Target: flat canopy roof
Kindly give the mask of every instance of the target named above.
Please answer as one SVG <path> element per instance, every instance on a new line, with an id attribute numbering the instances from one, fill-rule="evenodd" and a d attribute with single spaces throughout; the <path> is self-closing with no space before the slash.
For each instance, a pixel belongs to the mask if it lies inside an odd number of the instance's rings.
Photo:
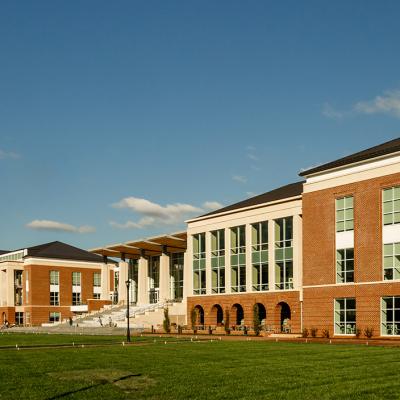
<path id="1" fill-rule="evenodd" d="M 177 233 L 167 234 L 133 241 L 129 241 L 122 243 L 113 244 L 102 247 L 95 248 L 88 250 L 92 253 L 104 256 L 131 259 L 138 259 L 143 252 L 145 256 L 153 256 L 160 255 L 164 250 L 170 253 L 186 251 L 187 245 L 187 232 L 179 232 Z"/>

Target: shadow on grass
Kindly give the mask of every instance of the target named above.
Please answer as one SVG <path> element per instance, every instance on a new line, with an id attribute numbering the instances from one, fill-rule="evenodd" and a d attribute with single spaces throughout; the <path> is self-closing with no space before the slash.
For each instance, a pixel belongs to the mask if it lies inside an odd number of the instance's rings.
<path id="1" fill-rule="evenodd" d="M 113 380 L 108 380 L 104 379 L 97 383 L 78 389 L 59 394 L 55 396 L 49 398 L 46 400 L 54 400 L 64 398 L 73 394 L 84 392 L 91 389 L 108 384 L 114 384 L 125 380 L 134 377 L 139 377 L 143 374 L 129 374 Z"/>

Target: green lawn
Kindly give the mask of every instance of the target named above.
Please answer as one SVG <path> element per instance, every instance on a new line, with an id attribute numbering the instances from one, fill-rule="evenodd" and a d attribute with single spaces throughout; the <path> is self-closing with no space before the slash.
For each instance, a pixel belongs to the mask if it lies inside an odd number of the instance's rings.
<path id="1" fill-rule="evenodd" d="M 164 344 L 164 339 L 141 338 L 140 346 L 115 346 L 44 349 L 12 349 L 0 350 L 0 399 L 202 399 L 393 399 L 400 398 L 400 349 L 351 345 L 306 344 L 246 341 L 236 342 L 221 341 L 193 343 L 186 340 L 178 342 L 174 339 Z M 72 338 L 67 335 L 0 335 L 0 346 L 12 344 L 17 341 L 28 343 L 34 340 L 41 344 L 50 343 L 65 343 Z M 90 337 L 80 336 L 81 343 L 95 343 L 118 341 L 115 337 Z"/>

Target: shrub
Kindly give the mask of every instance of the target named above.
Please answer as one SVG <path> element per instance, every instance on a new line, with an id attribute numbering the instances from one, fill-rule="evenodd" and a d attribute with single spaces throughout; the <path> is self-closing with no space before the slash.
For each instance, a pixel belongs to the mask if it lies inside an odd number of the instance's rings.
<path id="1" fill-rule="evenodd" d="M 197 311 L 194 307 L 191 312 L 191 326 L 195 334 L 197 331 L 196 327 L 197 317 Z"/>
<path id="2" fill-rule="evenodd" d="M 304 328 L 302 331 L 302 336 L 303 338 L 307 338 L 309 336 L 309 332 L 307 328 Z"/>
<path id="3" fill-rule="evenodd" d="M 260 334 L 261 326 L 261 322 L 259 316 L 259 307 L 257 303 L 255 303 L 253 309 L 253 323 L 255 335 L 257 336 Z M 244 333 L 247 334 L 247 332 Z"/>
<path id="4" fill-rule="evenodd" d="M 224 329 L 225 327 L 225 331 L 228 335 L 230 332 L 230 330 L 229 326 L 230 320 L 229 309 L 225 309 L 225 322 Z"/>
<path id="5" fill-rule="evenodd" d="M 360 337 L 362 332 L 360 328 L 356 328 L 355 333 L 356 337 L 359 338 Z"/>
<path id="6" fill-rule="evenodd" d="M 364 334 L 367 338 L 371 338 L 373 335 L 373 328 L 371 327 L 366 327 L 364 330 Z"/>
<path id="7" fill-rule="evenodd" d="M 328 329 L 324 329 L 322 332 L 322 337 L 327 338 L 331 337 L 330 336 L 329 330 Z"/>
<path id="8" fill-rule="evenodd" d="M 318 329 L 316 328 L 311 328 L 311 335 L 313 338 L 317 337 L 317 335 Z"/>
<path id="9" fill-rule="evenodd" d="M 163 327 L 165 333 L 170 333 L 171 329 L 171 327 L 169 315 L 169 310 L 167 306 L 164 310 L 164 314 Z"/>

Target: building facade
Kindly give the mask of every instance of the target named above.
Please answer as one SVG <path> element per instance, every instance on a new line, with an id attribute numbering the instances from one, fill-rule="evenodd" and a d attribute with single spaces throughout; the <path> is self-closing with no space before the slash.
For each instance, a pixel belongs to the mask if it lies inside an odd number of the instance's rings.
<path id="1" fill-rule="evenodd" d="M 54 242 L 14 251 L 2 251 L 0 258 L 0 315 L 2 324 L 19 325 L 37 325 L 45 323 L 54 323 L 90 311 L 100 309 L 103 305 L 111 303 L 108 283 L 110 274 L 109 265 L 103 263 L 102 257 L 60 242 Z"/>

